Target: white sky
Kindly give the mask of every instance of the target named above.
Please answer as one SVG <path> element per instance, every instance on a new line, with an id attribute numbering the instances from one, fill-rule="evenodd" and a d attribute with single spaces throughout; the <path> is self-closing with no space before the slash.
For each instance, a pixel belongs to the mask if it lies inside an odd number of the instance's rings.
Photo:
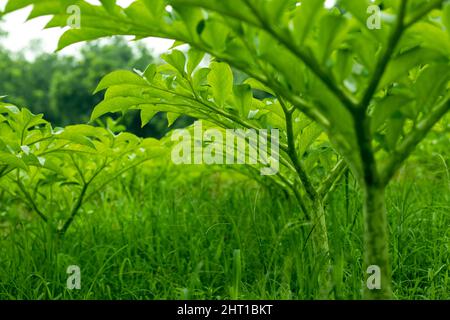
<path id="1" fill-rule="evenodd" d="M 22 51 L 28 57 L 32 57 L 32 51 L 23 50 L 30 45 L 34 39 L 41 40 L 44 52 L 53 52 L 56 48 L 59 37 L 62 33 L 61 29 L 54 28 L 50 29 L 43 29 L 46 23 L 49 21 L 50 17 L 41 17 L 25 22 L 28 15 L 31 10 L 31 7 L 6 15 L 1 27 L 10 34 L 5 40 L 2 40 L 2 45 L 12 51 L 17 52 Z M 168 50 L 174 41 L 166 39 L 150 38 L 148 39 L 140 40 L 144 42 L 153 50 L 153 52 L 158 55 Z M 75 44 L 60 51 L 61 54 L 76 54 L 82 44 Z M 127 6 L 133 0 L 118 0 L 117 3 L 122 6 Z M 0 0 L 0 9 L 3 9 L 7 0 Z M 94 4 L 98 4 L 98 0 L 87 0 Z"/>

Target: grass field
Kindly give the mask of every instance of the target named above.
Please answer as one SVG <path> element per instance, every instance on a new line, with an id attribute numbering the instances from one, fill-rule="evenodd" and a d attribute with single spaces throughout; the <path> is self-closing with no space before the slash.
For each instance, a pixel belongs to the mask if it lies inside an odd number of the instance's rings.
<path id="1" fill-rule="evenodd" d="M 230 177 L 229 173 L 206 171 L 201 175 L 187 179 L 177 179 L 192 168 L 178 167 L 171 171 L 157 171 L 125 176 L 120 181 L 87 204 L 72 227 L 63 239 L 52 238 L 46 226 L 13 199 L 1 204 L 0 275 L 0 299 L 314 299 L 323 297 L 317 288 L 317 271 L 323 261 L 314 259 L 308 237 L 310 226 L 301 222 L 295 203 L 275 190 L 264 188 L 245 178 Z M 450 299 L 449 253 L 450 235 L 450 196 L 447 177 L 441 175 L 405 180 L 391 184 L 387 197 L 391 235 L 390 242 L 395 297 L 401 299 Z M 338 299 L 360 299 L 363 275 L 362 264 L 362 228 L 360 194 L 350 176 L 347 185 L 344 177 L 327 205 L 328 226 L 331 245 L 333 290 L 330 297 Z M 81 270 L 81 290 L 67 290 L 66 285 L 68 265 L 79 265 Z"/>

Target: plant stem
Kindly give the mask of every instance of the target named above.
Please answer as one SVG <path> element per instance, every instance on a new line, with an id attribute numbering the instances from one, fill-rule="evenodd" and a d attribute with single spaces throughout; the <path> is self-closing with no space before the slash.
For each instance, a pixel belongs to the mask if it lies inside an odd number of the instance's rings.
<path id="1" fill-rule="evenodd" d="M 346 215 L 348 219 L 350 213 L 349 202 L 350 201 L 349 196 L 349 170 L 348 167 L 345 171 L 345 198 L 346 206 L 345 204 L 346 214 Z"/>
<path id="2" fill-rule="evenodd" d="M 329 253 L 328 232 L 327 232 L 325 212 L 323 200 L 312 184 L 297 154 L 295 143 L 295 139 L 293 131 L 292 111 L 289 110 L 283 100 L 279 98 L 280 103 L 283 109 L 285 115 L 288 146 L 289 148 L 288 154 L 305 189 L 308 200 L 308 204 L 307 209 L 313 225 L 311 233 L 311 239 L 314 253 L 319 260 L 320 258 L 320 264 L 325 270 L 325 272 L 320 272 L 318 281 L 321 294 L 324 298 L 327 298 L 331 288 L 331 279 L 329 271 L 331 264 Z"/>
<path id="3" fill-rule="evenodd" d="M 79 196 L 76 202 L 71 211 L 71 213 L 69 217 L 66 221 L 63 226 L 59 231 L 58 229 L 58 234 L 60 237 L 64 236 L 64 235 L 70 226 L 83 203 L 84 197 L 86 193 L 88 186 L 88 184 L 84 184 Z"/>
<path id="4" fill-rule="evenodd" d="M 302 183 L 309 198 L 313 203 L 318 197 L 317 192 L 311 182 L 299 158 L 298 158 L 293 130 L 292 112 L 289 111 L 283 100 L 279 97 L 280 105 L 281 105 L 285 115 L 286 127 L 288 150 L 287 152 L 297 173 L 301 182 Z"/>
<path id="5" fill-rule="evenodd" d="M 391 273 L 389 260 L 388 239 L 388 230 L 387 215 L 385 205 L 385 188 L 371 185 L 366 185 L 364 189 L 364 217 L 365 235 L 364 239 L 365 247 L 365 254 L 364 259 L 365 265 L 365 269 L 370 266 L 376 266 L 380 267 L 381 285 L 380 289 L 374 289 L 370 290 L 366 284 L 364 288 L 364 299 L 392 299 L 391 282 Z"/>

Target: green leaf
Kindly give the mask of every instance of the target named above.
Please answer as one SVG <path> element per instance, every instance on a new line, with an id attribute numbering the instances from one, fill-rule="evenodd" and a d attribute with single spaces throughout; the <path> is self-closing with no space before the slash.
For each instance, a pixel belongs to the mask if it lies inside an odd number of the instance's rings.
<path id="1" fill-rule="evenodd" d="M 436 64 L 438 65 L 429 66 L 424 70 L 420 74 L 414 86 L 415 92 L 417 96 L 417 103 L 420 109 L 424 111 L 429 111 L 435 104 L 441 95 L 442 96 L 445 92 L 450 80 L 450 66 L 447 64 Z"/>
<path id="2" fill-rule="evenodd" d="M 322 134 L 323 130 L 316 123 L 312 123 L 306 127 L 301 133 L 298 139 L 298 145 L 299 143 L 298 152 L 299 156 L 302 157 L 308 149 L 321 134 Z"/>
<path id="3" fill-rule="evenodd" d="M 269 22 L 275 24 L 279 23 L 282 19 L 284 14 L 288 12 L 288 5 L 293 2 L 290 0 L 269 0 L 265 9 Z"/>
<path id="4" fill-rule="evenodd" d="M 108 12 L 113 13 L 115 8 L 116 2 L 116 0 L 100 0 L 100 1 L 105 8 Z"/>
<path id="5" fill-rule="evenodd" d="M 233 86 L 233 74 L 231 69 L 228 64 L 224 63 L 217 62 L 213 62 L 210 66 L 211 71 L 209 73 L 207 77 L 208 83 L 211 88 L 215 102 L 221 107 L 225 106 L 226 99 L 231 95 Z"/>
<path id="6" fill-rule="evenodd" d="M 437 51 L 417 47 L 403 53 L 391 60 L 387 67 L 387 69 L 379 84 L 379 89 L 383 88 L 390 84 L 408 76 L 410 70 L 419 65 L 430 61 L 436 60 L 440 56 Z"/>
<path id="7" fill-rule="evenodd" d="M 357 1 L 349 0 L 341 0 L 341 5 L 353 15 L 361 24 L 365 26 L 368 18 L 367 9 L 372 3 L 368 0 L 361 0 Z"/>
<path id="8" fill-rule="evenodd" d="M 146 69 L 144 72 L 144 76 L 147 81 L 151 83 L 152 83 L 154 78 L 155 78 L 157 67 L 155 64 L 150 64 Z"/>
<path id="9" fill-rule="evenodd" d="M 63 34 L 60 38 L 58 43 L 57 52 L 73 44 L 85 41 L 93 40 L 98 39 L 103 37 L 107 37 L 117 35 L 126 35 L 115 29 L 100 29 L 94 28 L 84 27 L 81 29 L 70 29 Z"/>
<path id="10" fill-rule="evenodd" d="M 105 100 L 96 105 L 92 113 L 91 118 L 91 122 L 98 118 L 108 113 L 124 112 L 135 106 L 140 104 L 144 104 L 149 103 L 145 100 L 140 98 L 132 97 L 118 97 L 107 100 Z"/>
<path id="11" fill-rule="evenodd" d="M 0 151 L 0 163 L 6 165 L 10 166 L 14 168 L 18 168 L 26 170 L 28 170 L 28 166 L 24 163 L 22 159 L 21 159 L 15 155 L 9 153 L 3 152 Z"/>
<path id="12" fill-rule="evenodd" d="M 320 14 L 323 9 L 324 4 L 324 0 L 303 0 L 297 8 L 295 12 L 294 21 L 294 27 L 293 34 L 298 44 L 302 45 L 309 33 L 313 28 L 316 17 Z"/>
<path id="13" fill-rule="evenodd" d="M 25 130 L 44 124 L 48 124 L 46 123 L 48 122 L 43 119 L 43 114 L 35 115 L 31 113 L 28 109 L 23 108 L 21 111 L 22 117 L 24 124 L 23 130 L 24 129 Z"/>
<path id="14" fill-rule="evenodd" d="M 406 118 L 399 112 L 396 112 L 388 120 L 386 134 L 386 140 L 388 148 L 388 150 L 394 150 L 397 143 L 403 131 L 403 126 L 405 122 Z"/>
<path id="15" fill-rule="evenodd" d="M 194 73 L 193 80 L 193 85 L 196 90 L 200 90 L 202 87 L 207 85 L 208 84 L 207 79 L 209 72 L 210 74 L 210 69 L 208 68 L 201 68 Z"/>
<path id="16" fill-rule="evenodd" d="M 376 104 L 371 115 L 371 129 L 373 134 L 389 119 L 395 114 L 399 114 L 402 108 L 409 104 L 412 98 L 404 95 L 390 95 L 379 101 Z"/>
<path id="17" fill-rule="evenodd" d="M 186 63 L 186 58 L 183 52 L 175 49 L 170 53 L 168 54 L 164 54 L 160 57 L 176 69 L 181 75 L 185 75 L 186 73 L 185 69 Z"/>
<path id="18" fill-rule="evenodd" d="M 428 48 L 439 52 L 446 57 L 450 57 L 450 40 L 448 36 L 442 28 L 436 25 L 430 23 L 424 22 L 420 22 L 411 27 L 410 31 L 418 41 L 423 48 Z"/>
<path id="19" fill-rule="evenodd" d="M 142 105 L 140 106 L 141 110 L 141 114 L 140 112 L 141 118 L 141 127 L 143 127 L 149 123 L 158 112 L 158 111 L 155 110 L 155 106 L 153 105 Z"/>
<path id="20" fill-rule="evenodd" d="M 155 19 L 155 20 L 159 19 L 163 19 L 162 18 L 165 12 L 165 4 L 164 0 L 142 0 L 142 1 L 146 8 L 149 14 L 150 13 Z"/>
<path id="21" fill-rule="evenodd" d="M 442 19 L 447 31 L 448 36 L 450 37 L 450 2 L 445 2 L 443 6 L 443 15 Z"/>
<path id="22" fill-rule="evenodd" d="M 12 0 L 14 1 L 9 0 L 6 5 L 5 9 L 5 13 L 13 12 L 28 6 L 34 3 L 36 1 L 34 0 Z"/>
<path id="23" fill-rule="evenodd" d="M 219 52 L 223 52 L 226 48 L 226 43 L 228 35 L 230 31 L 229 31 L 228 27 L 219 21 L 212 19 L 210 19 L 205 22 L 205 25 L 201 33 L 201 37 L 203 41 L 207 43 L 214 51 Z"/>
<path id="24" fill-rule="evenodd" d="M 169 112 L 168 111 L 166 115 L 167 117 L 168 123 L 168 127 L 171 127 L 174 122 L 180 117 L 180 115 L 175 113 Z"/>
<path id="25" fill-rule="evenodd" d="M 336 52 L 336 62 L 334 70 L 334 74 L 339 83 L 343 83 L 350 75 L 352 71 L 353 63 L 353 59 L 352 52 L 349 50 L 345 49 L 341 49 Z"/>
<path id="26" fill-rule="evenodd" d="M 106 91 L 104 95 L 104 100 L 109 100 L 113 98 L 122 97 L 130 97 L 145 98 L 149 98 L 149 93 L 148 95 L 147 90 L 145 87 L 133 85 L 125 84 L 121 84 L 123 85 L 116 85 L 109 87 Z"/>
<path id="27" fill-rule="evenodd" d="M 176 13 L 180 16 L 184 23 L 183 29 L 183 33 L 188 32 L 188 38 L 196 41 L 199 37 L 198 30 L 198 26 L 204 18 L 202 11 L 198 8 L 187 6 L 180 5 L 175 7 Z"/>
<path id="28" fill-rule="evenodd" d="M 147 82 L 138 75 L 132 72 L 125 70 L 119 70 L 111 73 L 104 77 L 100 82 L 94 92 L 94 94 L 109 87 L 116 85 L 129 84 L 143 86 L 147 86 Z"/>
<path id="29" fill-rule="evenodd" d="M 54 135 L 56 139 L 67 140 L 90 148 L 95 149 L 95 144 L 91 141 L 90 137 L 98 137 L 100 128 L 96 128 L 92 126 L 86 125 L 72 125 L 64 128 L 63 130 L 56 133 Z"/>
<path id="30" fill-rule="evenodd" d="M 188 51 L 187 74 L 192 75 L 193 72 L 198 66 L 203 59 L 205 55 L 205 53 L 196 49 L 192 48 Z"/>
<path id="31" fill-rule="evenodd" d="M 346 21 L 348 21 L 341 16 L 328 14 L 324 16 L 321 20 L 320 29 L 318 39 L 319 61 L 323 64 L 325 64 L 327 59 L 330 55 L 337 47 L 343 43 L 345 38 L 347 34 Z"/>
<path id="32" fill-rule="evenodd" d="M 67 5 L 63 5 L 59 0 L 43 0 L 38 3 L 34 3 L 33 6 L 31 13 L 28 15 L 27 20 L 30 20 L 37 17 L 49 15 L 65 15 L 68 6 Z"/>
<path id="33" fill-rule="evenodd" d="M 247 117 L 252 106 L 252 102 L 253 96 L 251 87 L 247 84 L 242 84 L 244 85 L 236 85 L 233 87 L 234 97 L 235 106 L 237 107 L 242 117 Z"/>
<path id="34" fill-rule="evenodd" d="M 274 91 L 270 88 L 263 84 L 259 81 L 253 78 L 249 78 L 244 81 L 245 84 L 249 84 L 252 88 L 258 90 L 268 93 L 273 96 L 275 96 L 275 95 Z"/>

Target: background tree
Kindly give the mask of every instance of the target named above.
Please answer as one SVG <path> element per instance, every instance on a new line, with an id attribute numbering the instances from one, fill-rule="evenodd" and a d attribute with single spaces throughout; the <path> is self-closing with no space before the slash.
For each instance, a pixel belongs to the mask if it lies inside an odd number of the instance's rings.
<path id="1" fill-rule="evenodd" d="M 30 106 L 30 110 L 34 113 L 44 113 L 46 118 L 56 126 L 62 126 L 80 123 L 85 123 L 89 120 L 92 106 L 100 102 L 102 98 L 101 94 L 92 95 L 93 90 L 103 75 L 119 68 L 131 70 L 136 69 L 142 70 L 155 59 L 149 49 L 142 44 L 132 47 L 122 38 L 116 37 L 108 41 L 103 40 L 85 44 L 77 56 L 63 56 L 62 55 L 43 53 L 39 43 L 35 43 L 33 52 L 36 56 L 31 60 L 27 59 L 23 53 L 14 53 L 0 45 L 0 67 L 2 71 L 0 75 L 0 92 L 4 95 L 9 95 L 3 100 L 21 106 Z M 119 118 L 119 122 L 132 132 L 141 136 L 147 136 L 162 137 L 167 131 L 167 122 L 162 114 L 158 116 L 149 124 L 145 128 L 141 128 L 139 114 L 135 112 Z M 185 122 L 189 119 L 181 119 L 181 125 Z"/>

